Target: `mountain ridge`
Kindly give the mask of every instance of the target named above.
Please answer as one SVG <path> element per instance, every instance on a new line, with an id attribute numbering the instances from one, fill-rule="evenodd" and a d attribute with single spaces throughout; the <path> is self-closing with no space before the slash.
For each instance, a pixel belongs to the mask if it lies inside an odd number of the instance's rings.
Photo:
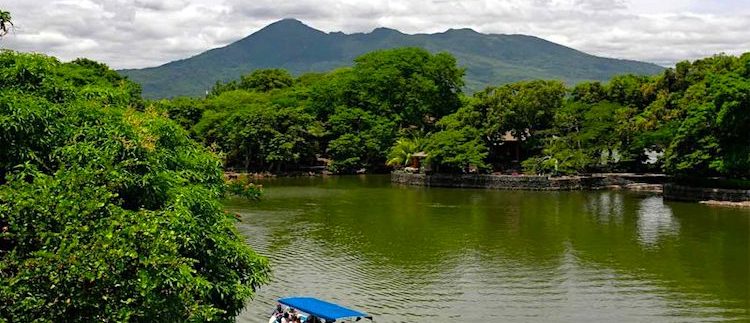
<path id="1" fill-rule="evenodd" d="M 296 75 L 308 72 L 322 72 L 351 65 L 354 58 L 370 51 L 400 47 L 420 47 L 432 52 L 449 52 L 457 58 L 459 65 L 466 68 L 466 87 L 468 91 L 475 91 L 491 85 L 497 85 L 516 81 L 541 78 L 562 80 L 571 85 L 582 81 L 593 80 L 605 81 L 615 74 L 630 73 L 647 75 L 660 72 L 664 67 L 649 63 L 596 56 L 534 36 L 518 34 L 484 34 L 469 28 L 452 28 L 440 33 L 406 34 L 393 28 L 379 27 L 367 33 L 326 32 L 313 28 L 294 18 L 286 18 L 270 24 L 261 29 L 230 44 L 212 49 L 190 57 L 147 68 L 122 70 L 118 72 L 141 84 L 145 97 L 158 98 L 184 95 L 193 96 L 203 95 L 216 81 L 226 81 L 260 68 L 284 68 Z"/>

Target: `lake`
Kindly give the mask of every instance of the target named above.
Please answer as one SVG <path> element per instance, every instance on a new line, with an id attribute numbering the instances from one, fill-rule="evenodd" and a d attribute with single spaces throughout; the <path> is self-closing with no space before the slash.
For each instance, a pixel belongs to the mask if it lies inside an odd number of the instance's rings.
<path id="1" fill-rule="evenodd" d="M 227 208 L 242 215 L 238 227 L 249 245 L 270 259 L 275 279 L 261 289 L 237 320 L 241 322 L 266 322 L 277 298 L 295 295 L 314 296 L 373 314 L 376 322 L 469 322 L 492 321 L 519 322 L 690 322 L 750 320 L 750 209 L 710 207 L 694 203 L 664 202 L 660 196 L 611 191 L 573 192 L 540 192 L 410 187 L 391 184 L 388 176 L 354 176 L 270 179 L 262 182 L 266 189 L 261 202 L 226 201 Z"/>

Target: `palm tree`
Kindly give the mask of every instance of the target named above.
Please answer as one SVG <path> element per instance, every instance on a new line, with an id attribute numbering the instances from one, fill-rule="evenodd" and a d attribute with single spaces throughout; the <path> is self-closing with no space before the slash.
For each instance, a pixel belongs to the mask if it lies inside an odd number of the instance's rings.
<path id="1" fill-rule="evenodd" d="M 387 165 L 396 167 L 409 165 L 415 154 L 422 152 L 425 145 L 425 140 L 420 137 L 416 137 L 412 138 L 402 138 L 397 140 L 396 144 L 392 147 L 388 157 Z"/>
<path id="2" fill-rule="evenodd" d="M 7 34 L 9 30 L 13 27 L 13 23 L 11 21 L 11 17 L 10 12 L 6 11 L 0 9 L 0 37 L 1 37 Z"/>

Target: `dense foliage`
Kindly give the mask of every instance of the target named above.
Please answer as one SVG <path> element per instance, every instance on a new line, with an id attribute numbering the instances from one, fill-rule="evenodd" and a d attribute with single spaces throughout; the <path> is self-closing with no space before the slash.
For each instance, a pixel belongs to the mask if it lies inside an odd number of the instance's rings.
<path id="1" fill-rule="evenodd" d="M 244 302 L 268 276 L 267 261 L 248 248 L 235 230 L 232 216 L 223 212 L 219 199 L 226 189 L 219 160 L 189 137 L 180 126 L 144 104 L 139 95 L 139 87 L 101 64 L 83 59 L 63 64 L 51 57 L 3 51 L 0 55 L 0 227 L 0 316 L 17 322 L 90 321 L 231 321 L 244 306 Z M 192 123 L 197 118 L 180 109 L 182 125 Z"/>
<path id="2" fill-rule="evenodd" d="M 217 84 L 207 98 L 200 100 L 184 98 L 159 101 L 170 116 L 191 130 L 194 136 L 224 154 L 226 166 L 254 171 L 285 171 L 306 169 L 311 166 L 325 166 L 333 172 L 380 171 L 386 164 L 392 167 L 423 166 L 425 170 L 444 172 L 523 171 L 542 174 L 566 174 L 619 171 L 663 171 L 675 175 L 750 177 L 750 115 L 748 69 L 750 53 L 739 57 L 720 55 L 692 62 L 684 62 L 655 76 L 619 75 L 605 83 L 585 82 L 568 89 L 559 81 L 526 81 L 487 88 L 469 97 L 461 93 L 463 72 L 449 54 L 431 54 L 421 49 L 405 48 L 373 52 L 357 58 L 353 67 L 322 74 L 306 74 L 294 79 L 281 70 L 258 70 L 236 81 Z"/>
<path id="3" fill-rule="evenodd" d="M 720 55 L 692 62 L 683 62 L 659 75 L 647 78 L 628 75 L 613 78 L 608 84 L 586 83 L 573 88 L 562 109 L 556 110 L 554 128 L 545 139 L 544 153 L 526 162 L 528 169 L 539 172 L 566 173 L 596 171 L 634 171 L 663 170 L 670 174 L 681 176 L 715 176 L 750 177 L 750 84 L 748 69 L 750 62 L 750 52 L 738 57 Z"/>
<path id="4" fill-rule="evenodd" d="M 567 91 L 561 83 L 546 81 L 523 82 L 487 89 L 474 95 L 457 112 L 441 119 L 442 130 L 431 135 L 427 145 L 428 161 L 435 162 L 433 166 L 448 166 L 454 171 L 470 171 L 491 165 L 494 170 L 515 171 L 520 160 L 526 172 L 548 174 L 569 174 L 608 171 L 663 171 L 676 176 L 720 176 L 750 178 L 750 78 L 748 72 L 750 57 L 748 53 L 740 57 L 720 55 L 692 62 L 681 62 L 674 68 L 652 77 L 625 75 L 615 77 L 607 83 L 585 82 Z M 446 168 L 434 168 L 442 172 Z"/>
<path id="5" fill-rule="evenodd" d="M 521 157 L 508 150 L 509 138 L 516 138 L 519 145 L 523 144 L 525 155 L 530 155 L 540 150 L 540 134 L 552 127 L 555 112 L 562 106 L 566 91 L 562 82 L 537 80 L 522 82 L 496 87 L 490 87 L 466 100 L 466 104 L 455 113 L 444 118 L 439 123 L 443 129 L 431 137 L 444 142 L 443 146 L 450 145 L 451 140 L 471 143 L 465 145 L 466 149 L 454 150 L 447 160 L 463 160 L 463 165 L 457 165 L 460 169 L 467 169 L 471 164 L 480 169 L 493 165 L 497 167 L 513 159 Z M 430 151 L 432 157 L 428 160 L 435 161 L 436 155 L 445 155 L 446 151 L 443 147 L 437 151 Z M 465 138 L 460 140 L 457 136 Z M 456 139 L 447 140 L 451 137 Z"/>
<path id="6" fill-rule="evenodd" d="M 224 154 L 226 167 L 259 172 L 297 171 L 316 165 L 341 173 L 353 173 L 363 169 L 371 171 L 384 168 L 390 148 L 401 133 L 414 130 L 424 132 L 434 130 L 438 119 L 457 110 L 461 104 L 460 98 L 463 70 L 457 68 L 455 60 L 448 54 L 431 54 L 424 50 L 413 48 L 404 48 L 371 53 L 357 58 L 353 67 L 334 71 L 327 74 L 306 74 L 294 80 L 281 70 L 259 70 L 242 77 L 239 81 L 217 84 L 208 96 L 202 100 L 183 98 L 159 101 L 155 104 L 191 131 L 195 137 Z"/>

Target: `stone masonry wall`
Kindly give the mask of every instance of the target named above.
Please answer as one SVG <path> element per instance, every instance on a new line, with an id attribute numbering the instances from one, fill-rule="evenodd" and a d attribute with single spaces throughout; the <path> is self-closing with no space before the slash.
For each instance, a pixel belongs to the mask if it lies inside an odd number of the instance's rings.
<path id="1" fill-rule="evenodd" d="M 555 177 L 520 175 L 516 176 L 512 175 L 461 174 L 418 174 L 395 172 L 390 176 L 393 183 L 422 186 L 476 188 L 516 190 L 573 190 L 596 189 L 615 187 L 624 187 L 634 184 L 662 184 L 667 177 L 660 175 L 610 174 L 599 174 L 588 176 Z"/>
<path id="2" fill-rule="evenodd" d="M 669 200 L 686 201 L 719 201 L 742 202 L 750 201 L 750 190 L 727 189 L 692 187 L 669 183 L 664 185 L 664 198 Z"/>

